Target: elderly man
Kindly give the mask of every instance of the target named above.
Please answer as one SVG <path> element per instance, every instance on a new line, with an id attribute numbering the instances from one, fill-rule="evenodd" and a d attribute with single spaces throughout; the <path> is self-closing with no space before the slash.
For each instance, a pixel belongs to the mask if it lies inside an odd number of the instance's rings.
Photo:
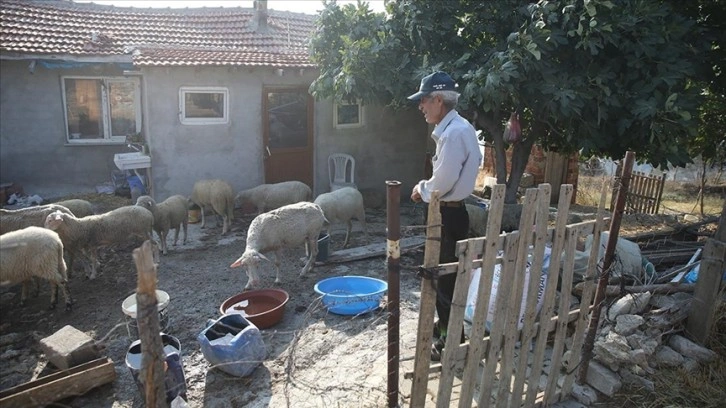
<path id="1" fill-rule="evenodd" d="M 407 98 L 419 103 L 418 108 L 424 115 L 426 122 L 435 126 L 431 136 L 436 144 L 436 152 L 432 159 L 433 171 L 431 178 L 418 182 L 412 190 L 411 199 L 415 202 L 429 202 L 433 191 L 437 190 L 440 195 L 440 210 L 442 218 L 442 231 L 441 249 L 439 263 L 457 262 L 456 242 L 468 238 L 469 219 L 464 201 L 473 191 L 482 157 L 479 148 L 475 128 L 455 110 L 459 95 L 454 81 L 447 73 L 438 71 L 423 78 L 418 92 Z M 437 279 L 437 313 L 439 319 L 434 328 L 435 339 L 432 349 L 431 360 L 438 361 L 445 342 L 451 305 L 457 274 L 450 274 Z M 461 332 L 463 342 L 463 326 Z"/>

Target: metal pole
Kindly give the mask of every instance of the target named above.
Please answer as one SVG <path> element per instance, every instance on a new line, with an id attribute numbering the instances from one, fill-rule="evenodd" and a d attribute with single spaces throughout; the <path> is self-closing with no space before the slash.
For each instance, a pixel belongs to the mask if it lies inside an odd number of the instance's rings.
<path id="1" fill-rule="evenodd" d="M 388 280 L 388 384 L 387 392 L 389 408 L 398 407 L 399 381 L 399 337 L 400 315 L 400 189 L 401 183 L 397 181 L 386 181 L 387 189 L 387 258 Z"/>
<path id="2" fill-rule="evenodd" d="M 628 151 L 626 154 L 619 183 L 615 183 L 616 189 L 617 187 L 615 205 L 611 221 L 607 245 L 605 251 L 602 272 L 599 278 L 593 303 L 593 309 L 583 346 L 581 364 L 579 372 L 578 381 L 581 384 L 585 384 L 589 365 L 593 353 L 594 343 L 599 324 L 600 316 L 605 297 L 610 275 L 610 267 L 613 261 L 620 227 L 631 177 L 634 160 L 634 152 Z"/>

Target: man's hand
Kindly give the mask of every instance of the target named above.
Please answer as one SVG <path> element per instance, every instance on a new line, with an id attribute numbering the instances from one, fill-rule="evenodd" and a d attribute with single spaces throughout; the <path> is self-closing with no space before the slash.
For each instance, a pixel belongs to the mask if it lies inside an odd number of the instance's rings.
<path id="1" fill-rule="evenodd" d="M 412 191 L 411 196 L 411 201 L 413 201 L 415 203 L 421 202 L 422 200 L 422 198 L 418 190 L 418 185 L 415 185 Z"/>

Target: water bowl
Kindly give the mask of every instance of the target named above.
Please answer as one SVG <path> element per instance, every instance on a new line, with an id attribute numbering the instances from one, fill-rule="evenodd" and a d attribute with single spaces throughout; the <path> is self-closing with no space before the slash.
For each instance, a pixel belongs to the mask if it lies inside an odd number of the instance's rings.
<path id="1" fill-rule="evenodd" d="M 380 306 L 380 302 L 388 289 L 386 281 L 374 278 L 362 276 L 341 276 L 324 279 L 315 284 L 314 288 L 315 292 L 322 296 L 322 304 L 332 313 L 343 315 L 356 315 L 369 312 L 376 309 Z"/>
<path id="2" fill-rule="evenodd" d="M 289 299 L 289 294 L 285 291 L 281 289 L 262 289 L 242 292 L 227 299 L 220 305 L 220 312 L 222 315 L 231 314 L 240 314 L 260 329 L 268 328 L 278 323 L 283 317 L 285 306 Z"/>

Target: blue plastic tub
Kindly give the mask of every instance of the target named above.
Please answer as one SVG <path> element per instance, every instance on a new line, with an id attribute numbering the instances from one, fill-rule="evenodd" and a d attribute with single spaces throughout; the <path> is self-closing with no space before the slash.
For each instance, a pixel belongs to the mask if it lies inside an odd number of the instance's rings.
<path id="1" fill-rule="evenodd" d="M 387 282 L 379 279 L 362 276 L 343 276 L 339 277 L 334 277 L 322 280 L 315 284 L 314 288 L 315 292 L 322 296 L 322 304 L 332 313 L 343 315 L 356 315 L 369 312 L 376 309 L 380 306 L 380 302 L 387 290 Z"/>

